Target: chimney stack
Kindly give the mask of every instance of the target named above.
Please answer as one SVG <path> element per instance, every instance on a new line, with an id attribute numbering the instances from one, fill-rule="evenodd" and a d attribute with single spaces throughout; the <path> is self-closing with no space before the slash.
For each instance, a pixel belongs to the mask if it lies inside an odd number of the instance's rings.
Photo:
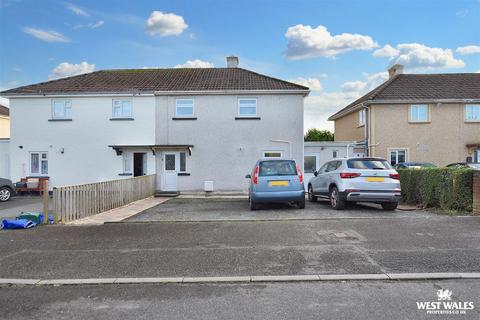
<path id="1" fill-rule="evenodd" d="M 234 56 L 229 56 L 226 58 L 227 62 L 227 67 L 230 68 L 234 68 L 238 67 L 239 61 L 238 57 Z"/>
<path id="2" fill-rule="evenodd" d="M 403 72 L 404 66 L 400 64 L 396 64 L 394 65 L 388 69 L 389 76 L 389 80 L 390 79 L 399 74 L 403 74 Z"/>

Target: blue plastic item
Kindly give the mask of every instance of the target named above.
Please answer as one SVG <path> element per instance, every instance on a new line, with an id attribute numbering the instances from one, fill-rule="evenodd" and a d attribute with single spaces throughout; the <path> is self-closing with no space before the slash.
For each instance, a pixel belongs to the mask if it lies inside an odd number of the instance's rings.
<path id="1" fill-rule="evenodd" d="M 2 223 L 3 229 L 26 229 L 35 227 L 37 225 L 36 223 L 26 219 L 18 219 L 16 220 L 3 220 Z"/>

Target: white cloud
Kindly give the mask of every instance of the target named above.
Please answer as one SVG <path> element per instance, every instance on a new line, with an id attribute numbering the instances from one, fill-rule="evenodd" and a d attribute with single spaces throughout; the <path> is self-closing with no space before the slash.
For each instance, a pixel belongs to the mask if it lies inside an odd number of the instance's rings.
<path id="1" fill-rule="evenodd" d="M 286 56 L 290 59 L 302 59 L 318 57 L 333 57 L 338 54 L 354 50 L 370 50 L 379 46 L 370 36 L 346 33 L 332 36 L 325 26 L 320 25 L 316 28 L 306 25 L 299 24 L 295 26 L 289 27 L 285 35 L 287 42 Z"/>
<path id="2" fill-rule="evenodd" d="M 21 30 L 26 33 L 34 37 L 43 41 L 52 43 L 53 42 L 69 42 L 69 39 L 60 33 L 52 30 L 45 30 L 27 27 L 25 27 Z"/>
<path id="3" fill-rule="evenodd" d="M 166 36 L 177 36 L 181 34 L 188 26 L 185 22 L 182 16 L 177 15 L 172 13 L 164 13 L 160 11 L 153 11 L 147 20 L 146 25 L 146 29 L 149 34 L 153 36 L 155 35 Z"/>
<path id="4" fill-rule="evenodd" d="M 395 48 L 389 45 L 384 46 L 383 48 L 375 51 L 372 55 L 379 57 L 390 56 L 391 64 L 396 64 L 398 63 L 404 65 L 407 69 L 414 70 L 429 70 L 453 68 L 461 68 L 465 66 L 465 63 L 461 60 L 454 57 L 451 49 L 446 49 L 429 47 L 418 43 L 405 43 L 403 44 L 398 44 Z"/>
<path id="5" fill-rule="evenodd" d="M 308 78 L 298 77 L 299 78 L 289 80 L 287 81 L 291 82 L 304 86 L 309 87 L 311 91 L 318 91 L 322 90 L 322 86 L 320 81 L 318 78 L 314 78 L 312 77 Z"/>
<path id="6" fill-rule="evenodd" d="M 462 9 L 464 10 L 460 10 L 456 12 L 456 16 L 460 18 L 463 18 L 469 14 L 469 10 L 467 9 Z"/>
<path id="7" fill-rule="evenodd" d="M 86 62 L 82 62 L 78 64 L 72 64 L 67 62 L 63 62 L 54 68 L 49 76 L 49 80 L 67 77 L 92 72 L 96 69 L 94 64 L 90 64 Z"/>
<path id="8" fill-rule="evenodd" d="M 102 20 L 100 20 L 94 23 L 85 24 L 81 24 L 74 26 L 74 29 L 80 29 L 84 28 L 95 29 L 104 25 L 104 21 Z"/>
<path id="9" fill-rule="evenodd" d="M 65 3 L 65 7 L 69 10 L 77 15 L 82 16 L 89 16 L 89 15 L 86 11 L 75 5 L 71 3 Z"/>
<path id="10" fill-rule="evenodd" d="M 366 86 L 366 82 L 358 80 L 356 81 L 351 81 L 345 82 L 342 86 L 342 91 L 346 92 L 350 92 L 352 91 L 356 92 L 364 90 L 364 89 Z"/>
<path id="11" fill-rule="evenodd" d="M 467 45 L 469 46 L 458 47 L 456 50 L 456 52 L 462 55 L 464 55 L 475 54 L 480 53 L 480 46 L 474 45 Z"/>
<path id="12" fill-rule="evenodd" d="M 197 59 L 193 60 L 187 60 L 185 63 L 176 65 L 175 64 L 174 68 L 212 68 L 215 66 L 211 63 L 206 61 L 198 60 L 200 59 Z"/>

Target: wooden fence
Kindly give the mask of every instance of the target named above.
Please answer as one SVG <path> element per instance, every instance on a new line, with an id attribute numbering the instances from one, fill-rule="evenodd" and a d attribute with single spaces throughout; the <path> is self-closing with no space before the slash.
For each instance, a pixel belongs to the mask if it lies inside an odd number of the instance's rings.
<path id="1" fill-rule="evenodd" d="M 53 201 L 54 207 L 55 223 L 59 222 L 63 223 L 93 215 L 125 205 L 134 201 L 146 198 L 154 195 L 155 189 L 155 175 L 143 176 L 95 183 L 60 187 L 53 189 Z"/>

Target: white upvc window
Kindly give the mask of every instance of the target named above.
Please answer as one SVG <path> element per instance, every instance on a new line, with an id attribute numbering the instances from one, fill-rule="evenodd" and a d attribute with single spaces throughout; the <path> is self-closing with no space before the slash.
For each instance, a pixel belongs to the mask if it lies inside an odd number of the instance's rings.
<path id="1" fill-rule="evenodd" d="M 358 116 L 359 114 L 359 118 L 358 122 L 359 124 L 358 126 L 360 127 L 365 125 L 366 123 L 366 109 L 362 109 L 361 111 L 360 109 Z"/>
<path id="2" fill-rule="evenodd" d="M 179 172 L 182 173 L 186 173 L 187 171 L 187 163 L 186 165 L 187 159 L 187 153 L 185 152 L 180 152 L 179 155 Z"/>
<path id="3" fill-rule="evenodd" d="M 72 115 L 71 100 L 53 100 L 52 103 L 52 119 L 72 119 Z"/>
<path id="4" fill-rule="evenodd" d="M 30 174 L 33 175 L 48 175 L 48 153 L 46 152 L 30 152 Z"/>
<path id="5" fill-rule="evenodd" d="M 238 101 L 238 115 L 241 117 L 253 117 L 257 116 L 257 99 L 255 98 L 239 98 Z"/>
<path id="6" fill-rule="evenodd" d="M 337 158 L 338 156 L 338 150 L 333 150 L 332 154 L 332 158 Z"/>
<path id="7" fill-rule="evenodd" d="M 112 118 L 116 119 L 117 118 L 132 118 L 133 116 L 133 112 L 132 101 L 130 100 L 122 100 L 114 99 L 112 103 L 113 103 L 112 108 Z"/>
<path id="8" fill-rule="evenodd" d="M 429 122 L 429 107 L 426 103 L 421 105 L 410 105 L 409 112 L 409 121 L 412 122 Z"/>
<path id="9" fill-rule="evenodd" d="M 281 151 L 264 151 L 263 154 L 263 158 L 283 158 L 283 152 Z"/>
<path id="10" fill-rule="evenodd" d="M 465 107 L 465 121 L 470 122 L 480 122 L 480 104 L 467 104 Z"/>
<path id="11" fill-rule="evenodd" d="M 188 99 L 176 99 L 176 101 L 175 116 L 180 117 L 192 117 L 194 114 L 194 100 L 190 98 Z"/>
<path id="12" fill-rule="evenodd" d="M 407 161 L 407 150 L 405 149 L 389 149 L 388 154 L 389 152 L 389 158 L 388 156 L 389 161 L 392 166 L 397 164 L 402 163 Z"/>
<path id="13" fill-rule="evenodd" d="M 133 153 L 124 151 L 122 154 L 123 156 L 123 173 L 128 174 L 132 174 L 133 172 Z"/>

